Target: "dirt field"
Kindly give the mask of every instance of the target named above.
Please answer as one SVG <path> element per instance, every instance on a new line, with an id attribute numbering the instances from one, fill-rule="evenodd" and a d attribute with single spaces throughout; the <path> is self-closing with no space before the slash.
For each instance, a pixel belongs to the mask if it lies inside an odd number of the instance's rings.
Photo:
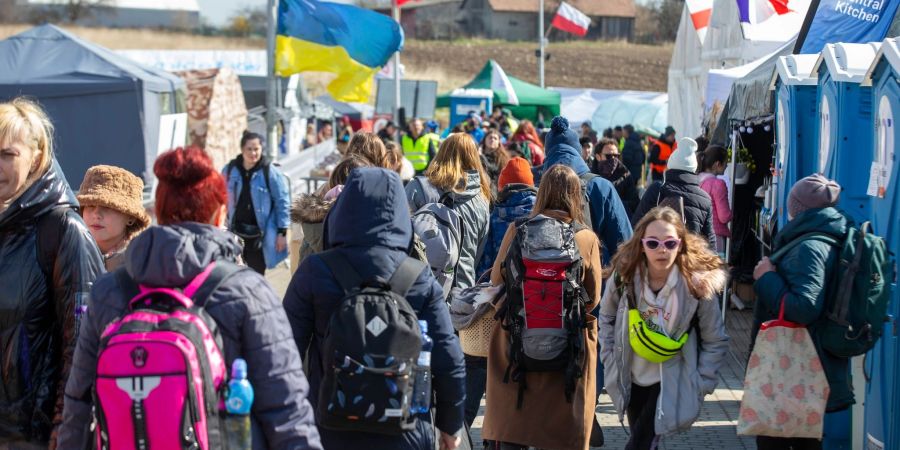
<path id="1" fill-rule="evenodd" d="M 649 46 L 620 43 L 604 43 L 580 41 L 550 44 L 547 49 L 550 57 L 545 66 L 546 85 L 551 86 L 633 90 L 667 91 L 667 69 L 671 58 L 672 46 Z M 472 78 L 488 59 L 496 59 L 508 74 L 537 84 L 538 73 L 535 43 L 513 43 L 502 41 L 465 40 L 449 42 L 427 41 L 407 41 L 401 59 L 410 78 L 438 80 L 440 93 L 460 86 Z M 131 30 L 66 27 L 73 33 L 105 47 L 116 49 L 256 49 L 264 47 L 264 40 L 256 38 L 246 39 L 201 36 L 152 30 Z M 330 76 L 313 75 L 305 77 L 314 95 L 322 91 Z M 0 40 L 27 29 L 28 25 L 0 25 Z"/>

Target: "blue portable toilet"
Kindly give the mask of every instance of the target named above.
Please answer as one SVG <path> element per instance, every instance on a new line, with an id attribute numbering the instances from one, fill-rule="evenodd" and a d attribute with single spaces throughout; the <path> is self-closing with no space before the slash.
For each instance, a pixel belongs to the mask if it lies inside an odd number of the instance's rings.
<path id="1" fill-rule="evenodd" d="M 870 219 L 870 197 L 866 194 L 868 177 L 872 163 L 872 107 L 871 88 L 860 85 L 879 47 L 880 43 L 860 44 L 825 44 L 814 69 L 818 77 L 817 84 L 819 131 L 819 164 L 817 169 L 827 177 L 836 180 L 843 188 L 838 206 L 860 223 Z"/>
<path id="2" fill-rule="evenodd" d="M 900 139 L 894 119 L 896 112 L 900 112 L 900 38 L 885 39 L 862 84 L 871 87 L 872 93 L 874 136 L 873 157 L 874 167 L 869 182 L 873 196 L 871 202 L 874 232 L 886 239 L 889 250 L 895 254 L 900 254 L 900 225 L 897 218 L 900 213 L 900 185 L 897 178 L 899 161 L 895 156 L 895 146 Z M 888 322 L 886 322 L 883 336 L 867 356 L 866 372 L 870 375 L 865 394 L 865 449 L 900 449 L 900 378 L 900 343 L 896 332 L 900 313 L 900 292 L 896 288 L 896 280 L 893 280 Z"/>
<path id="3" fill-rule="evenodd" d="M 778 212 L 778 228 L 782 229 L 788 220 L 786 203 L 791 187 L 800 179 L 817 171 L 817 130 L 816 114 L 817 102 L 817 77 L 811 74 L 818 59 L 816 54 L 782 55 L 776 63 L 776 70 L 773 76 L 772 87 L 776 92 L 776 179 L 776 208 Z"/>
<path id="4" fill-rule="evenodd" d="M 482 111 L 491 112 L 494 92 L 489 89 L 469 89 L 461 88 L 453 91 L 450 95 L 450 128 L 465 121 L 470 113 L 480 114 Z"/>

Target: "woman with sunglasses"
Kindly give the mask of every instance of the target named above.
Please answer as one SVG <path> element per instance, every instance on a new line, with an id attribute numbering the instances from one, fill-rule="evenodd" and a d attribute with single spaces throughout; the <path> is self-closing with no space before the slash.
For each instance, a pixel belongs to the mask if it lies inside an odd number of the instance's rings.
<path id="1" fill-rule="evenodd" d="M 616 141 L 609 138 L 602 138 L 594 148 L 594 157 L 591 163 L 591 172 L 608 180 L 614 185 L 629 217 L 633 214 L 640 200 L 634 178 L 622 161 Z"/>
<path id="2" fill-rule="evenodd" d="M 689 429 L 698 416 L 704 396 L 713 392 L 718 380 L 717 373 L 727 352 L 728 338 L 716 299 L 726 280 L 721 260 L 709 247 L 705 239 L 687 231 L 680 215 L 669 207 L 658 207 L 649 211 L 635 227 L 633 238 L 621 245 L 612 262 L 613 273 L 600 305 L 599 339 L 605 375 L 605 385 L 622 422 L 627 415 L 631 434 L 625 450 L 655 449 L 660 437 Z"/>

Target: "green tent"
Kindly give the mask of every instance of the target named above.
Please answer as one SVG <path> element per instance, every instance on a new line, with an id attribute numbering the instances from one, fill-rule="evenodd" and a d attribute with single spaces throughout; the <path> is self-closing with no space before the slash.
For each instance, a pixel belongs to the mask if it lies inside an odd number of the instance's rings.
<path id="1" fill-rule="evenodd" d="M 494 90 L 493 104 L 508 108 L 517 119 L 528 119 L 534 121 L 538 120 L 539 114 L 543 114 L 544 120 L 548 124 L 550 119 L 560 114 L 560 108 L 561 98 L 560 93 L 542 88 L 526 82 L 512 76 L 508 76 L 509 83 L 519 100 L 518 106 L 509 104 L 506 92 L 502 90 Z M 493 71 L 500 66 L 493 60 L 489 60 L 477 76 L 462 88 L 469 89 L 492 89 L 491 83 Z M 451 94 L 447 93 L 438 97 L 436 101 L 436 107 L 449 107 Z"/>

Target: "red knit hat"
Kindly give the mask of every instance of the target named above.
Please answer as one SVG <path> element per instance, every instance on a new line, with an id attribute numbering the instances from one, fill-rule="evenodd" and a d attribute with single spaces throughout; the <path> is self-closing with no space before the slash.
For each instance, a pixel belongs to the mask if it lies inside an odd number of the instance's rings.
<path id="1" fill-rule="evenodd" d="M 504 169 L 500 173 L 498 181 L 498 189 L 502 190 L 507 185 L 513 183 L 526 184 L 532 186 L 534 185 L 534 180 L 530 165 L 526 160 L 520 157 L 515 157 L 508 162 Z"/>
<path id="2" fill-rule="evenodd" d="M 209 223 L 218 209 L 227 202 L 227 193 L 225 179 L 215 168 L 209 155 L 199 147 L 175 148 L 158 156 L 154 166 L 154 172 L 158 180 L 155 208 L 158 222 L 162 225 L 184 222 Z"/>

